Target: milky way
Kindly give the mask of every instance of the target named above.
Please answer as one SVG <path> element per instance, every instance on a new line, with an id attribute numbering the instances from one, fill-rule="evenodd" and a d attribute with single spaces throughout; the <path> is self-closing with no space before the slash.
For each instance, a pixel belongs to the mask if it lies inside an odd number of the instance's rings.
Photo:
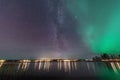
<path id="1" fill-rule="evenodd" d="M 118 47 L 120 47 L 119 36 L 120 22 L 119 24 L 120 11 L 119 0 L 105 0 L 107 1 L 101 0 L 90 0 L 92 1 L 86 0 L 28 0 L 0 0 L 0 54 L 1 58 L 12 58 L 10 59 L 17 58 L 41 58 L 45 57 L 52 58 L 89 58 L 96 55 L 98 53 L 102 53 L 106 52 L 111 53 L 119 53 Z"/>

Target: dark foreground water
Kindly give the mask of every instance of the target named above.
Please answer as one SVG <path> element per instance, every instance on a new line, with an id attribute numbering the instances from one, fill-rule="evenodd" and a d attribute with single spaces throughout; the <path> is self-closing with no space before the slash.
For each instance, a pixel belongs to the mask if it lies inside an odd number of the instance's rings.
<path id="1" fill-rule="evenodd" d="M 62 62 L 52 62 L 46 61 L 48 62 L 36 62 L 38 63 L 30 62 L 32 63 L 26 62 L 20 63 L 16 62 L 8 63 L 0 63 L 0 80 L 108 80 L 120 80 L 120 62 L 68 62 L 70 61 Z"/>

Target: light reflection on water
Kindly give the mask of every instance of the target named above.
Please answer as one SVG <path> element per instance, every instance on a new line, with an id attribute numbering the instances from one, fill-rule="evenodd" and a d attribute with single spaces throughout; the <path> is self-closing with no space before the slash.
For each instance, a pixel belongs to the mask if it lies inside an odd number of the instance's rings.
<path id="1" fill-rule="evenodd" d="M 20 68 L 24 70 L 24 71 L 29 68 L 30 63 L 28 62 L 22 62 L 24 63 L 20 63 L 18 67 L 18 71 Z"/>
<path id="2" fill-rule="evenodd" d="M 6 60 L 0 60 L 0 68 L 1 68 L 5 61 Z"/>
<path id="3" fill-rule="evenodd" d="M 5 72 L 9 71 L 9 70 L 9 68 L 11 72 L 9 73 L 16 72 L 14 71 L 21 72 L 29 72 L 27 73 L 31 72 L 31 75 L 34 71 L 41 72 L 39 73 L 44 72 L 61 72 L 68 73 L 72 74 L 72 76 L 89 75 L 99 76 L 104 75 L 102 76 L 107 75 L 108 75 L 109 78 L 111 74 L 113 77 L 113 74 L 116 78 L 116 75 L 120 75 L 120 62 L 79 62 L 67 60 L 62 61 L 62 60 L 55 61 L 43 60 L 45 61 L 40 60 L 35 62 L 25 61 L 10 63 L 9 64 L 6 62 L 0 62 L 0 73 L 2 72 L 6 73 Z M 8 70 L 6 70 L 7 68 Z"/>
<path id="4" fill-rule="evenodd" d="M 65 72 L 69 72 L 77 70 L 77 62 L 73 61 L 62 61 L 60 60 L 56 62 L 46 61 L 40 61 L 32 63 L 33 62 L 29 63 L 31 62 L 23 62 L 19 63 L 18 68 L 18 70 L 24 70 L 24 71 L 28 69 L 30 66 L 30 64 L 34 64 L 34 69 L 45 71 L 48 71 L 53 69 L 53 67 L 59 71 L 64 70 Z"/>
<path id="5" fill-rule="evenodd" d="M 117 63 L 112 62 L 110 63 L 113 70 L 117 75 L 118 73 L 117 67 L 119 67 L 115 64 Z"/>
<path id="6" fill-rule="evenodd" d="M 50 71 L 54 69 L 54 70 L 68 72 L 76 71 L 80 71 L 81 68 L 81 71 L 83 67 L 83 71 L 85 67 L 89 72 L 97 73 L 95 72 L 98 71 L 101 69 L 101 65 L 100 67 L 99 64 L 100 63 L 102 64 L 102 67 L 104 67 L 104 69 L 109 70 L 110 66 L 111 67 L 111 71 L 112 69 L 115 74 L 119 74 L 120 70 L 120 62 L 110 62 L 108 63 L 98 62 L 99 63 L 95 62 L 83 62 L 69 61 L 62 61 L 60 60 L 56 62 L 48 61 L 41 61 L 33 63 L 34 62 L 23 62 L 19 63 L 17 68 L 19 69 L 17 70 L 23 70 L 24 71 L 28 69 L 30 66 L 31 68 L 30 64 L 34 64 L 34 68 L 32 68 L 37 70 L 41 71 L 39 70 L 46 71 Z M 2 63 L 0 63 L 0 64 L 4 64 Z"/>

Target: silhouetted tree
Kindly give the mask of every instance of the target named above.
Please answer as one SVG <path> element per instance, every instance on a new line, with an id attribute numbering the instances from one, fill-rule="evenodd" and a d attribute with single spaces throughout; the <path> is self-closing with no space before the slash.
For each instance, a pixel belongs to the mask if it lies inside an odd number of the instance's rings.
<path id="1" fill-rule="evenodd" d="M 120 54 L 118 56 L 120 59 Z"/>
<path id="2" fill-rule="evenodd" d="M 105 53 L 102 55 L 101 54 L 101 58 L 104 59 L 110 59 L 109 55 Z"/>

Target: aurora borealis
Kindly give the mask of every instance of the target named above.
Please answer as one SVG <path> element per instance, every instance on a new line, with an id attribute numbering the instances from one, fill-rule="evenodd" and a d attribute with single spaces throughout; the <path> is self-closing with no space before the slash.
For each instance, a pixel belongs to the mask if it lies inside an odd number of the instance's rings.
<path id="1" fill-rule="evenodd" d="M 78 31 L 83 37 L 83 41 L 91 48 L 93 52 L 98 53 L 108 53 L 115 54 L 120 53 L 120 48 L 119 50 L 120 44 L 120 26 L 120 1 L 118 0 L 75 0 L 77 1 L 71 0 L 67 0 L 68 4 L 68 8 L 73 15 L 76 16 L 78 23 Z"/>
<path id="2" fill-rule="evenodd" d="M 38 58 L 42 57 L 59 58 L 90 58 L 93 56 L 105 53 L 112 54 L 116 54 L 120 53 L 120 30 L 120 0 L 28 0 L 0 0 L 0 54 L 1 58 Z"/>

